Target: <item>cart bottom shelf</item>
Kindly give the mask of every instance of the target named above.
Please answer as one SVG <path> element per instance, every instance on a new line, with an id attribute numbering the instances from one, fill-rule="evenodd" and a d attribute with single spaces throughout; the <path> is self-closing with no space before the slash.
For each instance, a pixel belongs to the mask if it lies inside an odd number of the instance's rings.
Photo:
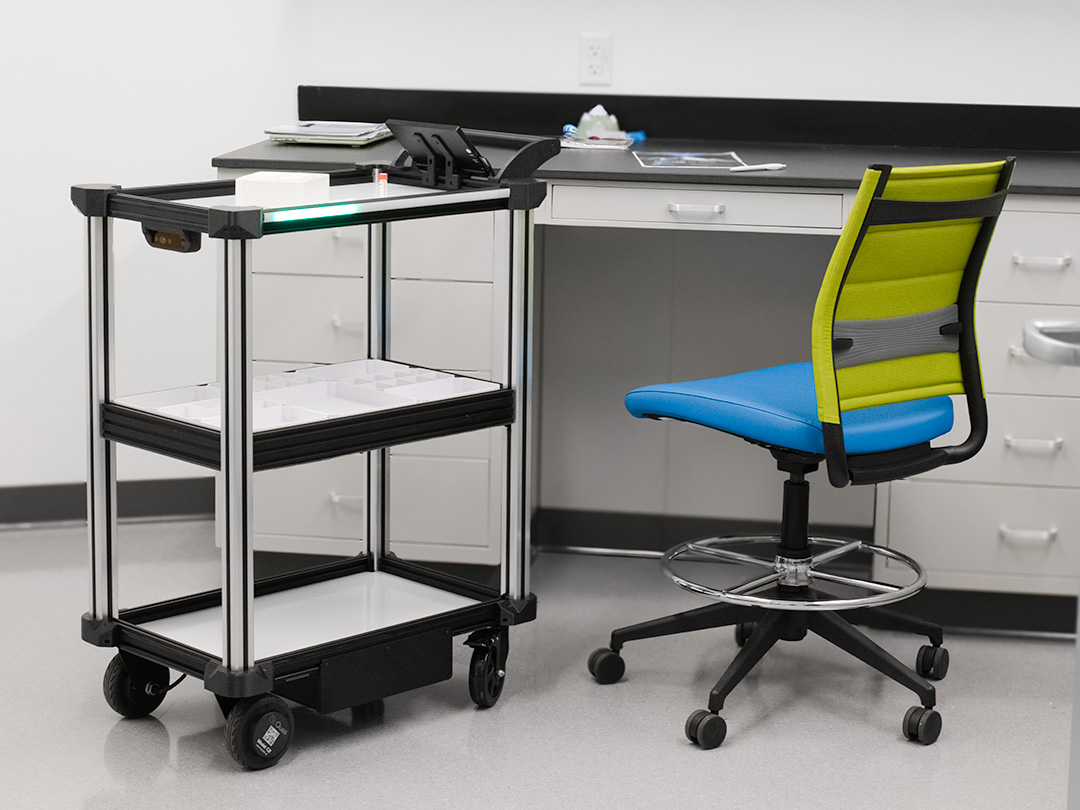
<path id="1" fill-rule="evenodd" d="M 255 597 L 254 602 L 254 650 L 256 659 L 261 660 L 422 619 L 479 604 L 478 600 L 448 592 L 384 572 L 365 572 Z M 140 625 L 142 629 L 216 657 L 222 654 L 222 609 L 215 607 L 146 622 Z"/>

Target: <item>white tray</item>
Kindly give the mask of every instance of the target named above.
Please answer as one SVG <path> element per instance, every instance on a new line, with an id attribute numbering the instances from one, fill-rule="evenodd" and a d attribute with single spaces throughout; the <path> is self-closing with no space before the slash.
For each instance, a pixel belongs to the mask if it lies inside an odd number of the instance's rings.
<path id="1" fill-rule="evenodd" d="M 500 389 L 498 384 L 382 360 L 361 360 L 253 377 L 253 431 L 259 431 L 383 410 Z M 218 382 L 118 398 L 116 404 L 220 430 L 221 392 Z"/>

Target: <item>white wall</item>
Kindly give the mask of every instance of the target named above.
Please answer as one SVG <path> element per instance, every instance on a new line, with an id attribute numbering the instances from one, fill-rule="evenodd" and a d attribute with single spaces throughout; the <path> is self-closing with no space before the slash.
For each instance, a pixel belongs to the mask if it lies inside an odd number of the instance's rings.
<path id="1" fill-rule="evenodd" d="M 556 0 L 515 3 L 487 0 L 452 5 L 424 0 L 403 4 L 379 26 L 367 24 L 366 4 L 343 0 L 310 0 L 312 40 L 320 42 L 304 78 L 304 83 L 379 87 L 576 92 L 577 86 L 577 40 L 579 33 L 608 33 L 613 35 L 613 84 L 604 91 L 626 94 L 1064 105 L 1080 105 L 1080 82 L 1076 81 L 1075 47 L 1080 30 L 1080 4 L 1073 0 L 730 0 Z M 349 46 L 360 30 L 362 47 Z"/>
<path id="2" fill-rule="evenodd" d="M 532 3 L 415 1 L 397 6 L 348 0 L 187 0 L 167 4 L 121 0 L 5 4 L 0 21 L 0 67 L 5 78 L 3 142 L 8 191 L 0 205 L 3 240 L 0 359 L 5 381 L 0 398 L 0 487 L 84 480 L 84 293 L 81 218 L 67 199 L 74 183 L 109 182 L 130 186 L 211 178 L 210 157 L 261 139 L 263 126 L 294 118 L 296 84 L 452 89 L 577 92 L 577 34 L 610 32 L 615 39 L 612 93 L 1065 105 L 1080 106 L 1073 51 L 1080 32 L 1080 4 L 1072 0 L 907 0 L 899 2 L 773 0 L 632 2 L 562 0 Z M 203 381 L 213 375 L 211 250 L 193 264 L 142 249 L 132 234 L 117 240 L 117 264 L 121 271 L 119 335 L 121 392 Z M 178 474 L 173 464 L 144 455 L 123 461 L 122 477 L 163 477 Z"/>

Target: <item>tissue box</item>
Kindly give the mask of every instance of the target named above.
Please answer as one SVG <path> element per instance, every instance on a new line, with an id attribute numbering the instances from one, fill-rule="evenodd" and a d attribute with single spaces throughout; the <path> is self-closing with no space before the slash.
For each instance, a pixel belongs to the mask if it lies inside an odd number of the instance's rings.
<path id="1" fill-rule="evenodd" d="M 235 182 L 236 204 L 242 206 L 258 206 L 264 208 L 278 208 L 321 204 L 329 201 L 329 175 L 324 173 L 285 172 L 260 171 L 237 178 Z"/>

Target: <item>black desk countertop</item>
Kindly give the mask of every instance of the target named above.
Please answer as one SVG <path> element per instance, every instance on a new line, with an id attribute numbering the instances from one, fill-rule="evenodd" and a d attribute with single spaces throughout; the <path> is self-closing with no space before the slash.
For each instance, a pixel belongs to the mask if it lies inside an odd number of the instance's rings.
<path id="1" fill-rule="evenodd" d="M 639 151 L 688 151 L 709 152 L 736 151 L 747 164 L 780 162 L 787 165 L 785 170 L 737 173 L 703 169 L 643 168 L 629 151 L 565 149 L 541 168 L 536 177 L 553 181 L 588 181 L 606 183 L 667 183 L 789 188 L 857 188 L 866 167 L 876 163 L 898 166 L 943 164 L 997 160 L 1006 156 L 1006 152 L 982 149 L 761 143 L 736 143 L 657 139 L 634 145 Z M 253 170 L 329 171 L 353 169 L 358 164 L 390 164 L 402 150 L 392 138 L 366 147 L 343 147 L 276 143 L 266 140 L 213 158 L 214 168 Z M 1060 195 L 1080 196 L 1080 152 L 1019 151 L 1011 188 L 1013 194 Z"/>

